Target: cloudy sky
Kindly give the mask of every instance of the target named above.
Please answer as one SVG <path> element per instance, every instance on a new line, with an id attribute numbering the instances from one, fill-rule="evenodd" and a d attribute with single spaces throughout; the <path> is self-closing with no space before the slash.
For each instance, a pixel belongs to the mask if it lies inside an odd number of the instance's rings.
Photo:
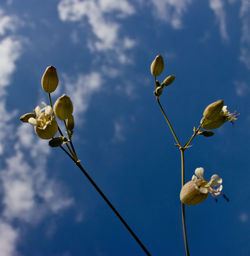
<path id="1" fill-rule="evenodd" d="M 153 78 L 150 73 L 150 65 L 155 56 L 160 54 L 164 57 L 166 70 L 158 79 L 163 80 L 169 74 L 176 74 L 176 81 L 161 95 L 161 101 L 183 145 L 192 134 L 193 127 L 198 125 L 205 107 L 213 101 L 223 99 L 229 110 L 240 112 L 240 116 L 233 126 L 228 122 L 217 130 L 212 138 L 197 137 L 192 143 L 193 147 L 186 152 L 186 179 L 190 180 L 196 167 L 204 167 L 207 180 L 215 172 L 223 178 L 224 193 L 231 199 L 228 204 L 221 196 L 217 205 L 211 196 L 202 204 L 187 208 L 187 225 L 190 251 L 192 256 L 207 255 L 250 256 L 250 250 L 250 191 L 249 134 L 250 120 L 250 0 L 244 0 L 77 0 L 50 0 L 36 1 L 1 0 L 0 8 L 0 256 L 7 256 L 137 256 L 145 254 L 70 159 L 59 150 L 49 148 L 48 141 L 37 138 L 32 127 L 19 121 L 19 116 L 34 109 L 42 101 L 48 102 L 47 96 L 41 89 L 40 79 L 46 67 L 50 65 L 56 66 L 60 81 L 58 89 L 52 96 L 52 100 L 66 92 L 73 101 L 76 126 L 73 139 L 82 164 L 110 199 L 153 255 L 184 255 L 179 195 L 181 182 L 180 171 L 180 156 L 173 139 L 157 105 L 153 92 L 154 88 Z"/>

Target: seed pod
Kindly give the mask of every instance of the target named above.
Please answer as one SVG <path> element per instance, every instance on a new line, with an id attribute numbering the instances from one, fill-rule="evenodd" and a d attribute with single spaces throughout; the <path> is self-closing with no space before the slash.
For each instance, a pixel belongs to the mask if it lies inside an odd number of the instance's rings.
<path id="1" fill-rule="evenodd" d="M 157 55 L 151 65 L 151 74 L 154 76 L 158 76 L 163 72 L 164 66 L 164 61 L 162 56 L 160 55 L 158 55 L 158 57 Z"/>
<path id="2" fill-rule="evenodd" d="M 58 76 L 57 75 L 56 68 L 52 66 L 48 66 L 45 71 L 42 77 L 41 82 L 42 87 L 45 92 L 50 93 L 54 92 L 56 89 L 59 82 Z"/>
<path id="3" fill-rule="evenodd" d="M 175 76 L 173 75 L 169 75 L 171 76 L 166 77 L 164 81 L 163 80 L 162 85 L 167 86 L 169 86 L 172 82 L 173 84 L 174 79 L 175 81 Z"/>
<path id="4" fill-rule="evenodd" d="M 55 103 L 53 108 L 54 110 L 55 115 L 61 120 L 65 120 L 69 118 L 72 115 L 73 111 L 73 105 L 71 100 L 70 97 L 64 94 L 65 95 L 63 95 L 57 99 Z"/>
<path id="5" fill-rule="evenodd" d="M 29 118 L 32 118 L 30 117 L 35 118 L 36 116 L 36 114 L 34 113 L 27 113 L 23 115 L 20 117 L 20 120 L 23 122 L 28 122 Z"/>
<path id="6" fill-rule="evenodd" d="M 189 205 L 197 205 L 207 199 L 208 193 L 201 193 L 201 192 L 198 187 L 193 181 L 188 181 L 182 188 L 180 194 L 180 199 L 182 202 L 183 203 Z"/>
<path id="7" fill-rule="evenodd" d="M 49 125 L 48 123 L 45 128 L 40 128 L 37 126 L 34 127 L 35 129 L 36 134 L 42 139 L 50 139 L 54 137 L 57 132 L 58 128 L 58 126 L 57 122 L 54 117 Z"/>

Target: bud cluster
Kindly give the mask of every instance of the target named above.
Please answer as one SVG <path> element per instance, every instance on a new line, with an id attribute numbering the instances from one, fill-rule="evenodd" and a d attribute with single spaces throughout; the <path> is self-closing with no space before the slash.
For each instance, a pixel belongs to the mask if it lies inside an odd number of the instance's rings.
<path id="1" fill-rule="evenodd" d="M 49 144 L 51 147 L 59 146 L 63 143 L 67 143 L 69 141 L 63 136 L 61 136 L 54 138 L 58 130 L 58 124 L 55 118 L 65 121 L 67 133 L 71 139 L 73 133 L 74 125 L 73 108 L 73 104 L 69 96 L 64 94 L 56 100 L 54 106 L 43 103 L 44 107 L 42 108 L 39 106 L 36 107 L 33 113 L 27 113 L 21 116 L 20 121 L 29 123 L 34 126 L 35 131 L 38 136 L 43 139 L 52 139 Z M 48 66 L 42 76 L 41 81 L 42 88 L 45 92 L 49 94 L 50 101 L 51 103 L 50 93 L 54 92 L 57 88 L 59 81 L 57 73 L 56 68 L 52 66 Z"/>
<path id="2" fill-rule="evenodd" d="M 161 75 L 164 69 L 164 61 L 162 56 L 161 55 L 157 55 L 151 65 L 151 73 L 155 78 L 155 84 L 156 88 L 154 92 L 154 94 L 157 98 L 158 97 L 162 94 L 164 86 L 166 87 L 173 83 L 174 79 L 175 81 L 175 77 L 174 75 L 170 75 L 164 79 L 164 81 L 160 84 L 161 83 L 157 80 L 156 79 L 157 76 Z"/>

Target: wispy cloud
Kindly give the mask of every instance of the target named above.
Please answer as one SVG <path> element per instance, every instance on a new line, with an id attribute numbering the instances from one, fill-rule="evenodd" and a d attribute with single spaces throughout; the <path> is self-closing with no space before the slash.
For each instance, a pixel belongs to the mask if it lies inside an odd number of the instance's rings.
<path id="1" fill-rule="evenodd" d="M 182 28 L 183 24 L 182 19 L 185 12 L 187 11 L 188 7 L 192 2 L 192 0 L 150 0 L 153 5 L 155 8 L 156 14 L 157 12 L 156 17 L 165 21 L 171 24 L 171 25 L 174 29 L 178 29 Z"/>
<path id="2" fill-rule="evenodd" d="M 247 96 L 250 92 L 250 88 L 249 84 L 248 84 L 245 82 L 235 81 L 237 82 L 234 82 L 236 88 L 236 92 L 238 96 L 243 97 Z"/>
<path id="3" fill-rule="evenodd" d="M 131 15 L 135 13 L 135 9 L 128 1 L 124 0 L 88 0 L 84 1 L 78 0 L 61 0 L 58 6 L 58 10 L 59 16 L 62 21 L 78 22 L 86 19 L 89 25 L 94 36 L 88 42 L 88 46 L 91 51 L 115 51 L 121 55 L 121 62 L 125 62 L 125 54 L 119 53 L 134 46 L 136 41 L 126 36 L 122 36 L 120 32 L 121 27 L 119 21 L 121 19 Z"/>
<path id="4" fill-rule="evenodd" d="M 241 3 L 240 16 L 242 23 L 242 28 L 241 43 L 240 56 L 240 60 L 245 64 L 248 69 L 250 69 L 250 2 L 247 0 L 242 0 Z"/>
<path id="5" fill-rule="evenodd" d="M 82 120 L 82 115 L 88 108 L 92 95 L 100 90 L 102 83 L 104 82 L 101 74 L 97 72 L 93 72 L 87 75 L 81 74 L 77 76 L 71 77 L 65 74 L 63 76 L 64 81 L 67 93 L 71 98 L 74 103 L 74 115 L 76 119 L 81 120 Z"/>
<path id="6" fill-rule="evenodd" d="M 0 238 L 1 236 L 0 243 L 0 248 L 1 256 L 12 256 L 16 255 L 16 245 L 18 238 L 18 234 L 19 236 L 18 230 L 14 229 L 12 226 L 5 222 L 1 220 L 0 221 Z"/>
<path id="7" fill-rule="evenodd" d="M 227 30 L 226 21 L 226 13 L 224 9 L 224 5 L 222 0 L 209 0 L 209 5 L 210 7 L 213 11 L 216 17 L 218 24 L 219 22 L 219 27 L 221 36 L 224 40 L 228 40 L 229 38 Z"/>

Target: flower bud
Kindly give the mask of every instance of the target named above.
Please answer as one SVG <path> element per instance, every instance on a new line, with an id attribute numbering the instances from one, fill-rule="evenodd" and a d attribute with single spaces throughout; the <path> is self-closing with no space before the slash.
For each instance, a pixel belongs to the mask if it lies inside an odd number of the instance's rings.
<path id="1" fill-rule="evenodd" d="M 61 120 L 65 120 L 69 118 L 72 115 L 73 111 L 73 105 L 71 100 L 70 97 L 64 94 L 65 95 L 63 95 L 57 99 L 55 103 L 53 108 L 54 110 L 55 115 Z"/>
<path id="2" fill-rule="evenodd" d="M 224 105 L 224 101 L 222 100 L 216 100 L 218 101 L 214 102 L 207 106 L 203 113 L 203 115 L 205 119 L 209 119 L 211 120 L 215 117 L 217 117 L 221 110 Z"/>
<path id="3" fill-rule="evenodd" d="M 66 122 L 66 126 L 69 131 L 70 129 L 70 131 L 74 129 L 74 116 L 72 115 L 70 115 L 67 120 Z"/>
<path id="4" fill-rule="evenodd" d="M 23 115 L 20 117 L 20 120 L 23 122 L 28 122 L 29 118 L 32 118 L 30 117 L 35 118 L 36 116 L 36 114 L 34 113 L 27 113 Z"/>
<path id="5" fill-rule="evenodd" d="M 53 147 L 57 147 L 61 146 L 64 142 L 67 142 L 67 138 L 63 136 L 58 136 L 60 137 L 52 138 L 49 142 L 49 146 Z"/>
<path id="6" fill-rule="evenodd" d="M 157 55 L 151 65 L 151 74 L 156 77 L 157 76 L 158 76 L 163 72 L 164 66 L 164 61 L 162 56 L 160 55 L 158 55 L 158 57 Z"/>
<path id="7" fill-rule="evenodd" d="M 48 66 L 45 71 L 42 77 L 41 82 L 43 90 L 48 93 L 51 93 L 56 90 L 57 86 L 59 82 L 58 76 L 57 75 L 56 68 L 52 66 Z"/>
<path id="8" fill-rule="evenodd" d="M 58 126 L 57 122 L 54 117 L 49 124 L 48 122 L 48 124 L 43 128 L 38 127 L 40 126 L 36 126 L 34 127 L 35 129 L 36 134 L 42 139 L 50 139 L 55 136 L 56 132 L 57 134 Z"/>
<path id="9" fill-rule="evenodd" d="M 173 75 L 171 75 L 166 78 L 165 79 L 162 83 L 162 85 L 167 86 L 169 86 L 172 82 L 173 84 L 174 79 L 175 81 L 175 76 Z"/>
<path id="10" fill-rule="evenodd" d="M 197 186 L 194 181 L 188 181 L 182 188 L 180 194 L 180 199 L 182 202 L 183 203 L 189 205 L 197 205 L 207 199 L 208 193 L 202 193 Z"/>
<path id="11" fill-rule="evenodd" d="M 210 137 L 214 135 L 214 132 L 210 131 L 201 130 L 199 131 L 198 131 L 197 135 L 201 135 L 206 137 Z"/>

